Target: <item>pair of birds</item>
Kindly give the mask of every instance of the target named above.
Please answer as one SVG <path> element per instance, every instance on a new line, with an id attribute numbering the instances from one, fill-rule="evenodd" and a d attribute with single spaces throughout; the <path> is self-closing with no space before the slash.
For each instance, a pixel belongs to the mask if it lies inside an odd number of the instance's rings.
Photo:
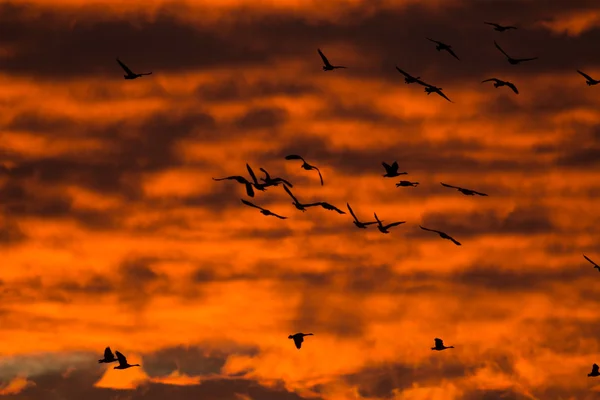
<path id="1" fill-rule="evenodd" d="M 263 183 L 260 183 L 251 167 L 247 163 L 246 165 L 247 169 L 252 179 L 252 182 L 241 176 L 230 176 L 222 178 L 211 178 L 216 181 L 229 180 L 234 180 L 241 184 L 245 185 L 247 195 L 250 197 L 254 197 L 254 188 L 261 191 L 265 191 L 267 187 L 272 186 L 278 186 L 279 184 L 283 184 L 286 186 L 293 187 L 293 185 L 285 179 L 277 177 L 273 179 L 265 169 L 261 168 L 260 169 L 265 175 L 265 177 L 260 179 Z"/>
<path id="2" fill-rule="evenodd" d="M 104 358 L 98 361 L 98 363 L 110 363 L 118 361 L 119 365 L 113 368 L 116 369 L 126 369 L 137 366 L 139 367 L 139 364 L 129 364 L 126 358 L 123 354 L 116 350 L 116 359 L 109 346 L 104 350 Z"/>
<path id="3" fill-rule="evenodd" d="M 389 233 L 388 229 L 392 227 L 397 226 L 406 222 L 406 221 L 395 222 L 384 226 L 382 223 L 383 221 L 379 220 L 376 213 L 374 213 L 374 218 L 375 216 L 376 221 L 368 222 L 362 222 L 357 218 L 348 202 L 347 207 L 351 214 L 354 219 L 353 223 L 359 228 L 366 229 L 368 225 L 378 224 L 378 228 L 380 232 L 385 234 Z"/>

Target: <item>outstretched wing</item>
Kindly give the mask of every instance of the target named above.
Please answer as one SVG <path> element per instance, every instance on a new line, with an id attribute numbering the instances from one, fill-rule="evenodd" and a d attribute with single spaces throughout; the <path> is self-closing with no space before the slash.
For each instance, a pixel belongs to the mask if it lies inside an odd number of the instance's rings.
<path id="1" fill-rule="evenodd" d="M 284 187 L 283 185 L 284 189 L 294 201 L 294 202 L 299 203 L 299 202 L 288 188 L 285 184 Z"/>
<path id="2" fill-rule="evenodd" d="M 111 347 L 106 347 L 104 353 L 104 359 L 107 360 L 114 360 L 115 357 L 110 348 Z"/>
<path id="3" fill-rule="evenodd" d="M 449 187 L 447 188 L 461 189 L 461 188 L 454 186 L 450 185 L 440 182 L 442 186 Z"/>
<path id="4" fill-rule="evenodd" d="M 499 79 L 495 78 L 492 78 L 484 80 L 480 83 L 490 82 L 489 81 L 499 82 Z"/>
<path id="5" fill-rule="evenodd" d="M 320 170 L 316 167 L 313 166 L 314 169 L 317 170 L 318 173 L 320 178 L 321 185 L 323 186 L 324 183 L 323 180 Z"/>
<path id="6" fill-rule="evenodd" d="M 377 216 L 375 212 L 374 215 L 375 218 L 377 223 L 380 224 L 381 224 L 381 222 Z"/>
<path id="7" fill-rule="evenodd" d="M 355 221 L 359 222 L 359 221 L 353 211 L 349 204 L 350 203 L 347 203 L 347 207 L 350 213 L 355 220 Z"/>
<path id="8" fill-rule="evenodd" d="M 284 159 L 289 160 L 303 160 L 301 161 L 305 162 L 303 158 L 301 156 L 297 155 L 289 155 L 284 157 L 286 158 Z"/>
<path id="9" fill-rule="evenodd" d="M 584 258 L 595 266 L 597 266 L 597 264 L 585 255 L 583 255 Z"/>
<path id="10" fill-rule="evenodd" d="M 517 87 L 512 83 L 510 82 L 505 82 L 506 86 L 507 86 L 513 90 L 516 94 L 519 94 Z"/>
<path id="11" fill-rule="evenodd" d="M 241 199 L 242 203 L 243 203 L 248 206 L 256 208 L 261 210 L 265 210 L 263 208 L 256 205 L 250 202 L 243 199 Z"/>
<path id="12" fill-rule="evenodd" d="M 451 240 L 455 245 L 460 246 L 461 246 L 461 243 L 456 240 L 448 235 L 447 235 L 450 241 Z"/>
<path id="13" fill-rule="evenodd" d="M 392 168 L 390 165 L 385 162 L 382 162 L 383 167 L 386 169 L 386 172 Z"/>
<path id="14" fill-rule="evenodd" d="M 501 51 L 507 58 L 511 58 L 497 43 L 495 40 L 494 43 L 497 49 Z"/>
<path id="15" fill-rule="evenodd" d="M 282 178 L 275 178 L 274 181 L 281 182 L 285 185 L 289 185 L 287 186 L 292 187 L 294 186 L 289 182 L 286 180 Z"/>
<path id="16" fill-rule="evenodd" d="M 402 70 L 398 67 L 396 65 L 396 69 L 402 74 L 406 77 L 412 79 L 414 79 L 414 77 Z"/>
<path id="17" fill-rule="evenodd" d="M 118 351 L 115 352 L 118 361 L 120 365 L 124 365 L 127 364 L 127 360 L 125 356 L 121 353 Z"/>
<path id="18" fill-rule="evenodd" d="M 443 344 L 443 340 L 438 338 L 436 338 L 434 339 L 435 345 L 435 347 L 441 347 L 445 346 Z"/>
<path id="19" fill-rule="evenodd" d="M 304 340 L 302 336 L 294 336 L 293 338 L 296 348 L 299 349 L 301 348 L 302 343 Z"/>
<path id="20" fill-rule="evenodd" d="M 249 197 L 254 197 L 254 191 L 251 183 L 247 182 L 249 183 L 245 183 L 246 192 Z"/>
<path id="21" fill-rule="evenodd" d="M 271 211 L 271 215 L 272 215 L 280 219 L 287 219 L 287 217 L 281 216 L 272 212 Z"/>
<path id="22" fill-rule="evenodd" d="M 117 58 L 116 60 L 119 64 L 125 71 L 128 75 L 135 75 L 126 65 Z"/>
<path id="23" fill-rule="evenodd" d="M 530 58 L 527 58 L 517 59 L 517 61 L 522 62 L 534 60 L 538 59 L 538 57 L 534 57 Z"/>
<path id="24" fill-rule="evenodd" d="M 434 232 L 439 232 L 428 228 L 426 228 L 420 225 L 419 226 L 422 230 Z"/>
<path id="25" fill-rule="evenodd" d="M 598 365 L 594 363 L 592 367 L 592 373 L 596 373 L 599 372 L 599 367 Z"/>
<path id="26" fill-rule="evenodd" d="M 406 223 L 406 221 L 399 221 L 401 222 L 397 222 L 391 223 L 385 226 L 386 229 L 389 228 L 400 225 Z"/>
<path id="27" fill-rule="evenodd" d="M 590 81 L 594 81 L 594 79 L 590 77 L 590 76 L 579 70 L 576 71 L 588 80 Z"/>
<path id="28" fill-rule="evenodd" d="M 484 22 L 484 24 L 486 24 L 500 28 L 500 25 L 499 25 L 495 23 L 488 22 Z"/>
<path id="29" fill-rule="evenodd" d="M 328 60 L 321 50 L 319 49 L 318 48 L 318 52 L 321 57 L 323 61 L 326 66 L 331 66 L 330 62 Z"/>
<path id="30" fill-rule="evenodd" d="M 446 50 L 454 57 L 459 60 L 460 60 L 458 56 L 455 54 L 451 48 L 447 48 Z"/>
<path id="31" fill-rule="evenodd" d="M 436 90 L 435 92 L 439 95 L 447 100 L 447 101 L 452 102 L 441 90 Z"/>
<path id="32" fill-rule="evenodd" d="M 427 37 L 426 39 L 430 40 L 430 41 L 440 45 L 442 45 L 444 44 L 440 42 Z"/>
<path id="33" fill-rule="evenodd" d="M 252 179 L 257 186 L 259 184 L 257 179 L 253 171 L 247 162 L 246 166 L 249 173 Z"/>
<path id="34" fill-rule="evenodd" d="M 474 193 L 480 196 L 488 196 L 487 194 L 475 191 L 471 191 Z"/>
<path id="35" fill-rule="evenodd" d="M 323 206 L 327 208 L 327 209 L 335 211 L 339 213 L 340 214 L 345 214 L 345 212 L 334 206 L 328 203 L 324 202 L 321 204 L 326 206 Z"/>

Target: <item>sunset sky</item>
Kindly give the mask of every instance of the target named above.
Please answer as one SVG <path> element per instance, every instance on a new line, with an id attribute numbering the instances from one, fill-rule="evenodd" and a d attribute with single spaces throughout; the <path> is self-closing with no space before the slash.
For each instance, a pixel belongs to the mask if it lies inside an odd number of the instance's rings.
<path id="1" fill-rule="evenodd" d="M 593 363 L 600 363 L 600 274 L 581 254 L 600 262 L 600 85 L 588 87 L 578 69 L 600 80 L 600 2 L 596 0 L 178 0 L 17 0 L 0 2 L 0 395 L 19 400 L 385 400 L 591 400 L 600 398 L 600 378 L 587 377 Z M 248 199 L 242 184 L 210 178 L 247 174 L 246 163 L 293 182 L 292 192 L 303 202 L 326 201 L 346 211 L 348 202 L 361 220 L 408 221 L 383 235 L 373 225 L 364 231 L 353 226 L 351 216 L 316 208 L 298 212 L 280 185 Z M 143 367 L 114 371 L 115 364 L 98 364 L 107 345 Z M 394 65 L 443 89 L 454 104 L 405 81 Z M 298 153 L 320 168 L 325 182 L 321 187 L 317 174 L 283 157 Z M 396 161 L 408 176 L 384 179 L 382 162 Z M 137 80 L 124 80 L 117 56 L 136 72 L 154 72 Z M 512 66 L 494 46 L 494 39 L 514 58 L 540 57 L 530 62 Z M 241 203 L 242 197 L 289 219 L 266 217 Z M 489 197 L 471 197 L 441 186 L 440 181 L 486 193 Z M 346 69 L 324 72 L 317 48 Z M 462 243 L 461 247 L 419 228 L 419 224 L 446 232 Z M 437 49 L 425 36 L 451 44 L 460 61 Z M 515 83 L 518 93 L 480 81 L 494 77 Z M 296 332 L 313 333 L 298 351 L 287 336 Z M 456 348 L 441 352 L 430 351 L 437 336 Z M 483 21 L 519 26 L 517 30 L 498 33 Z M 394 187 L 401 178 L 421 183 L 416 187 Z"/>

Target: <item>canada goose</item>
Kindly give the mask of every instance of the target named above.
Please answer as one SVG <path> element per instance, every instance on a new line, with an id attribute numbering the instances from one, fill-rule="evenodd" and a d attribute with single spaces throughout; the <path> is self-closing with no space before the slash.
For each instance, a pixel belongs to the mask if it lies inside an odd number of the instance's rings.
<path id="1" fill-rule="evenodd" d="M 599 367 L 598 365 L 594 363 L 592 367 L 592 372 L 588 374 L 588 377 L 593 377 L 600 376 Z"/>
<path id="2" fill-rule="evenodd" d="M 494 78 L 490 78 L 483 81 L 481 82 L 483 83 L 491 81 L 495 81 L 494 86 L 496 88 L 503 86 L 506 86 L 513 90 L 514 93 L 519 94 L 518 90 L 514 84 L 510 82 L 506 81 L 503 81 L 499 79 Z"/>
<path id="3" fill-rule="evenodd" d="M 287 217 L 284 217 L 274 213 L 269 210 L 263 208 L 243 199 L 241 199 L 242 203 L 251 207 L 253 207 L 259 209 L 261 213 L 262 214 L 266 216 L 274 216 L 280 219 L 287 219 Z"/>
<path id="4" fill-rule="evenodd" d="M 517 27 L 511 26 L 504 26 L 494 23 L 488 22 L 484 22 L 484 24 L 488 24 L 489 25 L 494 26 L 494 30 L 501 32 L 512 29 L 517 29 Z"/>
<path id="5" fill-rule="evenodd" d="M 453 238 L 445 233 L 440 231 L 426 228 L 419 225 L 422 230 L 430 231 L 433 232 L 438 233 L 440 237 L 451 241 L 455 244 L 459 246 L 462 244 Z"/>
<path id="6" fill-rule="evenodd" d="M 377 227 L 380 232 L 385 234 L 389 233 L 388 229 L 392 227 L 397 226 L 401 224 L 403 224 L 407 221 L 394 222 L 384 226 L 381 220 L 379 220 L 376 214 L 374 212 L 374 216 L 378 225 Z"/>
<path id="7" fill-rule="evenodd" d="M 446 99 L 447 101 L 452 102 L 442 91 L 442 89 L 441 87 L 437 87 L 432 85 L 429 85 L 425 87 L 425 91 L 427 94 L 428 95 L 432 93 L 435 93 L 442 97 Z"/>
<path id="8" fill-rule="evenodd" d="M 496 41 L 494 41 L 495 46 L 506 56 L 509 63 L 513 65 L 516 65 L 522 62 L 524 62 L 538 59 L 538 57 L 527 58 L 519 59 L 515 59 L 511 57 L 498 45 Z"/>
<path id="9" fill-rule="evenodd" d="M 420 183 L 418 182 L 412 182 L 403 180 L 397 183 L 396 182 L 396 187 L 409 187 L 407 186 L 415 187 Z"/>
<path id="10" fill-rule="evenodd" d="M 594 267 L 592 268 L 598 269 L 600 273 L 600 266 L 594 262 L 585 255 L 583 255 L 586 260 L 590 262 Z"/>
<path id="11" fill-rule="evenodd" d="M 287 160 L 300 160 L 304 163 L 300 167 L 308 171 L 312 170 L 316 170 L 318 173 L 320 178 L 321 184 L 322 186 L 323 184 L 323 179 L 320 170 L 315 166 L 308 164 L 301 156 L 297 155 L 289 155 L 284 158 Z"/>
<path id="12" fill-rule="evenodd" d="M 590 77 L 590 76 L 579 70 L 577 70 L 577 72 L 586 78 L 586 84 L 589 86 L 597 85 L 600 81 L 594 79 Z"/>
<path id="13" fill-rule="evenodd" d="M 432 347 L 431 350 L 441 351 L 447 349 L 454 348 L 454 346 L 444 346 L 443 341 L 442 339 L 436 338 L 434 339 L 435 345 L 435 347 Z"/>
<path id="14" fill-rule="evenodd" d="M 125 369 L 137 366 L 141 366 L 138 364 L 128 364 L 126 357 L 118 351 L 116 351 L 116 354 L 119 364 L 118 366 L 114 367 L 114 369 Z"/>
<path id="15" fill-rule="evenodd" d="M 116 362 L 117 360 L 111 350 L 110 347 L 106 347 L 104 353 L 104 358 L 100 360 L 98 360 L 98 363 L 109 363 Z"/>
<path id="16" fill-rule="evenodd" d="M 345 212 L 334 206 L 326 202 L 317 202 L 315 203 L 305 204 L 304 207 L 320 206 L 325 209 L 327 210 L 339 212 L 337 213 L 341 214 L 345 214 Z"/>
<path id="17" fill-rule="evenodd" d="M 383 177 L 396 177 L 402 175 L 407 175 L 407 172 L 398 172 L 399 166 L 396 160 L 394 162 L 391 166 L 385 162 L 382 162 L 382 165 L 386 171 L 386 174 L 383 175 Z"/>
<path id="18" fill-rule="evenodd" d="M 304 340 L 303 338 L 306 336 L 309 336 L 314 334 L 312 333 L 305 334 L 303 333 L 296 333 L 296 334 L 288 336 L 288 339 L 293 339 L 296 347 L 298 349 L 300 349 L 302 344 Z"/>
<path id="19" fill-rule="evenodd" d="M 369 222 L 364 223 L 359 221 L 349 204 L 350 203 L 347 203 L 347 207 L 350 212 L 350 213 L 354 219 L 353 223 L 359 228 L 364 229 L 366 229 L 368 225 L 375 224 L 379 223 L 377 221 Z"/>
<path id="20" fill-rule="evenodd" d="M 429 38 L 426 38 L 429 40 L 437 44 L 436 48 L 438 51 L 445 50 L 458 60 L 460 60 L 458 56 L 453 52 L 452 47 L 452 46 L 446 44 Z"/>
<path id="21" fill-rule="evenodd" d="M 332 66 L 326 57 L 319 48 L 318 51 L 318 52 L 324 62 L 323 71 L 330 71 L 336 69 L 345 68 L 343 69 L 348 68 L 345 66 Z"/>
<path id="22" fill-rule="evenodd" d="M 150 75 L 153 73 L 151 72 L 147 73 L 143 73 L 137 74 L 133 72 L 121 61 L 117 58 L 116 60 L 119 64 L 125 71 L 128 74 L 124 75 L 124 79 L 135 79 L 141 77 L 141 76 Z"/>
<path id="23" fill-rule="evenodd" d="M 405 84 L 415 83 L 421 78 L 419 77 L 414 77 L 402 70 L 401 70 L 397 65 L 396 68 L 399 72 L 405 76 Z"/>
<path id="24" fill-rule="evenodd" d="M 484 196 L 488 196 L 487 194 L 468 189 L 463 188 L 450 185 L 440 182 L 442 186 L 449 187 L 447 188 L 452 188 L 456 189 L 460 192 L 465 195 L 469 195 L 471 196 L 475 195 Z"/>

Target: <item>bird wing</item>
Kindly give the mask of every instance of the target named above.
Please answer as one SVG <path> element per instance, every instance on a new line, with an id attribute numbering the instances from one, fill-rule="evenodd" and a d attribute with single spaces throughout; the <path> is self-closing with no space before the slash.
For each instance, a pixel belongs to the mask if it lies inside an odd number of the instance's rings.
<path id="1" fill-rule="evenodd" d="M 455 244 L 459 246 L 461 245 L 461 243 L 457 241 L 453 238 L 448 235 L 447 235 L 449 239 L 450 240 Z"/>
<path id="2" fill-rule="evenodd" d="M 254 191 L 251 183 L 247 182 L 246 184 L 245 182 L 246 192 L 249 197 L 254 197 Z"/>
<path id="3" fill-rule="evenodd" d="M 590 77 L 590 76 L 579 70 L 576 71 L 588 80 L 593 81 L 594 81 L 594 79 Z"/>
<path id="4" fill-rule="evenodd" d="M 595 266 L 598 266 L 595 262 L 590 259 L 585 255 L 583 255 L 584 258 Z"/>
<path id="5" fill-rule="evenodd" d="M 340 214 L 345 214 L 345 212 L 334 206 L 328 203 L 323 203 L 326 204 L 331 208 L 329 209 L 331 209 L 339 213 Z"/>
<path id="6" fill-rule="evenodd" d="M 128 75 L 135 75 L 124 63 L 117 58 L 116 60 L 119 64 L 125 71 Z"/>
<path id="7" fill-rule="evenodd" d="M 432 39 L 430 38 L 425 38 L 429 40 L 434 43 L 442 45 L 444 44 L 440 42 Z"/>
<path id="8" fill-rule="evenodd" d="M 115 358 L 115 357 L 110 348 L 111 347 L 106 347 L 104 353 L 104 359 L 106 360 L 110 360 Z"/>
<path id="9" fill-rule="evenodd" d="M 488 196 L 487 194 L 475 191 L 471 191 L 474 193 L 481 196 Z"/>
<path id="10" fill-rule="evenodd" d="M 263 208 L 256 205 L 244 199 L 241 199 L 242 203 L 243 203 L 248 206 L 256 208 L 261 210 L 265 210 Z"/>
<path id="11" fill-rule="evenodd" d="M 383 167 L 385 168 L 386 172 L 390 170 L 392 167 L 388 164 L 386 162 L 382 162 Z"/>
<path id="12" fill-rule="evenodd" d="M 445 346 L 443 344 L 443 340 L 438 338 L 436 338 L 434 339 L 435 345 L 435 347 L 441 347 Z"/>
<path id="13" fill-rule="evenodd" d="M 375 217 L 377 223 L 381 225 L 381 222 L 377 216 L 375 212 L 374 214 L 374 218 Z"/>
<path id="14" fill-rule="evenodd" d="M 491 25 L 496 27 L 500 27 L 501 26 L 495 23 L 488 22 L 484 22 L 484 24 L 486 24 Z"/>
<path id="15" fill-rule="evenodd" d="M 597 372 L 598 372 L 600 367 L 596 364 L 594 362 L 592 369 L 592 373 Z"/>
<path id="16" fill-rule="evenodd" d="M 287 217 L 281 216 L 275 213 L 271 212 L 271 216 L 272 215 L 280 219 L 287 219 Z"/>
<path id="17" fill-rule="evenodd" d="M 397 160 L 396 162 L 395 160 L 391 167 L 392 169 L 397 171 L 399 167 Z"/>
<path id="18" fill-rule="evenodd" d="M 328 60 L 321 50 L 319 49 L 318 48 L 318 52 L 321 57 L 323 61 L 326 66 L 331 66 L 330 62 Z"/>
<path id="19" fill-rule="evenodd" d="M 453 102 L 439 89 L 435 91 L 436 93 L 450 102 Z"/>
<path id="20" fill-rule="evenodd" d="M 370 222 L 362 223 L 364 225 L 369 225 L 376 224 L 379 222 L 375 221 Z"/>
<path id="21" fill-rule="evenodd" d="M 505 82 L 506 86 L 507 86 L 513 90 L 516 94 L 519 94 L 517 87 L 512 83 L 510 82 Z"/>
<path id="22" fill-rule="evenodd" d="M 317 170 L 318 173 L 320 178 L 321 185 L 323 186 L 324 183 L 323 180 L 320 170 L 316 167 L 312 167 L 316 170 Z"/>
<path id="23" fill-rule="evenodd" d="M 257 179 L 252 169 L 249 165 L 250 164 L 246 164 L 247 169 L 252 179 L 257 186 L 259 184 Z"/>
<path id="24" fill-rule="evenodd" d="M 297 155 L 289 155 L 284 158 L 287 160 L 302 160 L 304 163 L 305 161 L 301 156 Z"/>
<path id="25" fill-rule="evenodd" d="M 302 343 L 304 340 L 302 336 L 294 336 L 293 338 L 296 348 L 299 349 L 301 348 Z"/>
<path id="26" fill-rule="evenodd" d="M 414 79 L 414 77 L 402 70 L 398 67 L 396 65 L 396 69 L 402 74 L 406 77 L 409 78 Z"/>
<path id="27" fill-rule="evenodd" d="M 260 167 L 260 171 L 262 171 L 265 175 L 265 179 L 268 180 L 269 180 L 270 176 L 269 174 L 264 168 Z"/>
<path id="28" fill-rule="evenodd" d="M 390 228 L 398 225 L 404 224 L 407 221 L 399 221 L 401 222 L 397 222 L 391 223 L 385 226 L 384 229 Z"/>
<path id="29" fill-rule="evenodd" d="M 461 188 L 454 186 L 450 185 L 440 182 L 442 186 L 449 187 L 447 188 L 461 189 Z"/>
<path id="30" fill-rule="evenodd" d="M 422 227 L 420 224 L 419 227 L 423 230 L 434 232 L 439 232 L 428 228 Z"/>
<path id="31" fill-rule="evenodd" d="M 349 204 L 350 203 L 347 203 L 347 207 L 350 213 L 354 219 L 355 221 L 360 222 L 357 218 Z"/>
<path id="32" fill-rule="evenodd" d="M 538 59 L 538 57 L 531 57 L 533 58 L 529 58 L 515 59 L 519 62 L 522 62 L 534 60 Z"/>
<path id="33" fill-rule="evenodd" d="M 484 80 L 480 83 L 490 82 L 489 81 L 499 82 L 500 80 L 496 78 L 492 78 Z"/>
<path id="34" fill-rule="evenodd" d="M 496 43 L 498 42 L 494 41 L 495 46 L 508 58 L 512 58 Z"/>
<path id="35" fill-rule="evenodd" d="M 115 352 L 117 358 L 120 365 L 125 365 L 127 364 L 127 360 L 125 356 L 121 353 L 118 351 Z"/>
<path id="36" fill-rule="evenodd" d="M 296 203 L 300 203 L 299 202 L 288 188 L 288 187 L 284 185 L 284 189 Z"/>
<path id="37" fill-rule="evenodd" d="M 454 57 L 459 60 L 460 60 L 458 56 L 455 54 L 451 48 L 446 48 L 447 51 Z"/>

